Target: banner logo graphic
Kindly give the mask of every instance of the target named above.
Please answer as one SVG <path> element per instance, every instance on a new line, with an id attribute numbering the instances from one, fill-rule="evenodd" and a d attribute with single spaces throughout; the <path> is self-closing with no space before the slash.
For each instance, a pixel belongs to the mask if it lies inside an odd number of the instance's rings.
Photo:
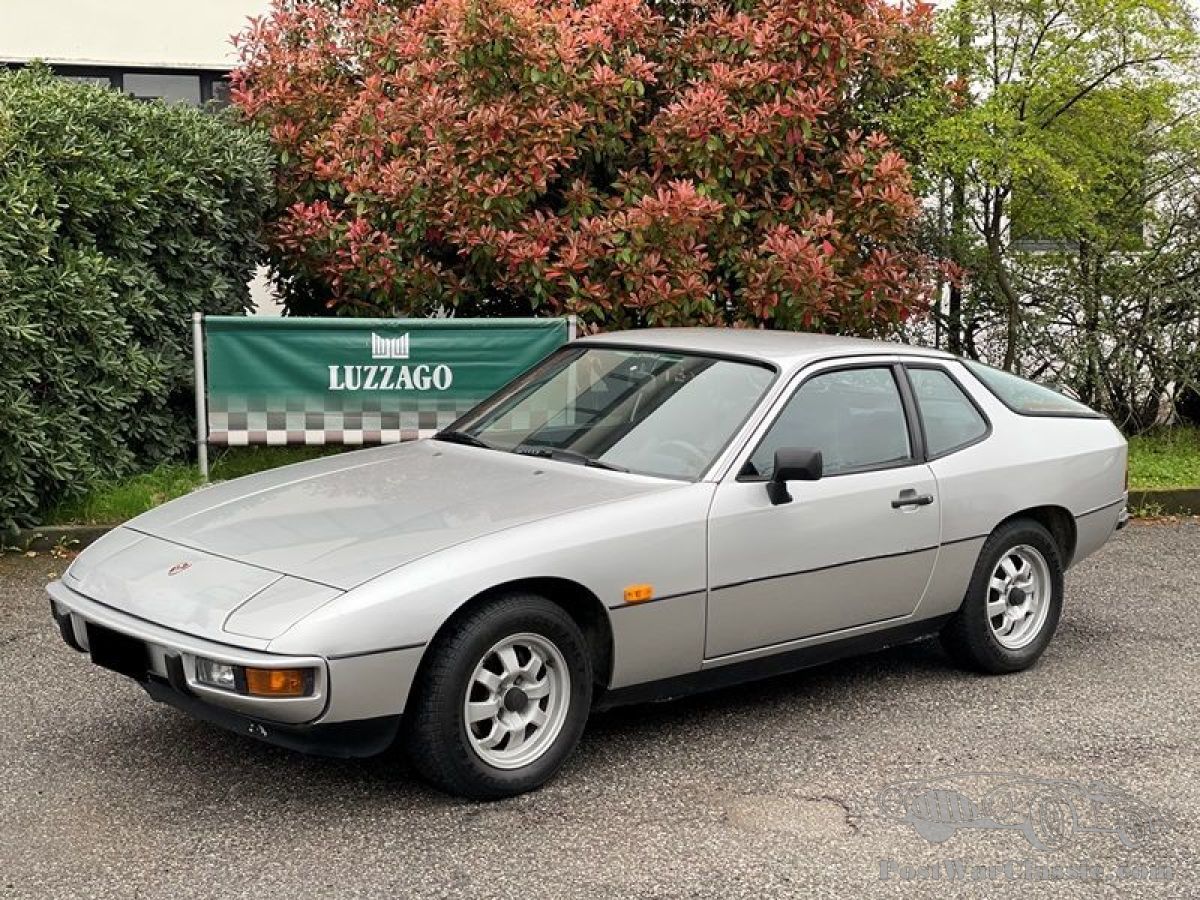
<path id="1" fill-rule="evenodd" d="M 372 332 L 371 337 L 371 359 L 409 359 L 409 334 L 404 334 L 394 338 L 384 337 Z"/>

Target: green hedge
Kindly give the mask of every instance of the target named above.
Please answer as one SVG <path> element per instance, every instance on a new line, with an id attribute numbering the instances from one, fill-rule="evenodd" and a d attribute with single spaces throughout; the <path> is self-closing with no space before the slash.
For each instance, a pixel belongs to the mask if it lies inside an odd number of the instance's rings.
<path id="1" fill-rule="evenodd" d="M 264 138 L 221 115 L 184 107 L 142 103 L 106 89 L 67 82 L 40 68 L 0 74 L 0 530 L 34 522 L 40 510 L 109 480 L 187 452 L 193 419 L 190 313 L 243 313 L 250 303 L 247 284 L 259 256 L 259 223 L 272 202 L 271 155 Z"/>

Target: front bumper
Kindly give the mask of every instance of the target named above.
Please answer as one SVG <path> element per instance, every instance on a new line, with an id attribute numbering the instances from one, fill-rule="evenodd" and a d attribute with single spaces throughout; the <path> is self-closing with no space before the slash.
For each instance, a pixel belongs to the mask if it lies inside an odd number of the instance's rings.
<path id="1" fill-rule="evenodd" d="M 344 758 L 373 756 L 387 749 L 395 740 L 401 720 L 399 715 L 338 722 L 320 723 L 295 726 L 257 718 L 214 706 L 179 690 L 172 683 L 152 675 L 142 686 L 152 698 L 170 705 L 196 718 L 235 732 L 284 748 L 310 754 Z"/>
<path id="2" fill-rule="evenodd" d="M 144 643 L 146 651 L 145 671 L 124 672 L 138 681 L 151 697 L 221 727 L 281 746 L 305 752 L 344 757 L 372 755 L 386 748 L 397 734 L 400 713 L 381 715 L 369 704 L 350 702 L 360 718 L 330 717 L 330 662 L 319 656 L 280 655 L 237 647 L 188 635 L 121 612 L 89 599 L 57 581 L 49 585 L 51 613 L 66 644 L 79 651 L 89 653 L 89 625 L 105 628 Z M 263 668 L 312 668 L 314 673 L 312 694 L 299 698 L 254 698 L 197 682 L 195 658 L 203 657 L 227 664 Z M 356 660 L 338 660 L 347 675 L 369 673 L 354 668 Z"/>

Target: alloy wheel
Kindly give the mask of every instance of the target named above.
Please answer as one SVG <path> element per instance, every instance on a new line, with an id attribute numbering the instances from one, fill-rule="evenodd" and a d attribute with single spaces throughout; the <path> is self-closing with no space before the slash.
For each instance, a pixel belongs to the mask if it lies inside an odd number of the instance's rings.
<path id="1" fill-rule="evenodd" d="M 570 674 L 564 656 L 555 644 L 543 636 L 531 633 L 520 633 L 503 638 L 490 648 L 478 662 L 469 681 L 463 707 L 466 730 L 472 750 L 487 764 L 502 769 L 522 768 L 537 760 L 553 745 L 567 717 L 571 692 Z"/>
<path id="2" fill-rule="evenodd" d="M 993 570 L 988 586 L 986 614 L 994 637 L 1001 646 L 1010 650 L 1019 650 L 1034 641 L 1045 623 L 1049 611 L 1052 586 L 1048 564 L 1042 554 L 1032 546 L 1023 544 L 1012 548 L 1002 556 Z"/>

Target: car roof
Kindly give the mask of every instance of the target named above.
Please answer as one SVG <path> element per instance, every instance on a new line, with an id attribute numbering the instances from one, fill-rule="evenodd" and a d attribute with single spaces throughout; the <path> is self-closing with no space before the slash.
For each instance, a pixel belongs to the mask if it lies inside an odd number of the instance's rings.
<path id="1" fill-rule="evenodd" d="M 580 339 L 581 344 L 609 344 L 742 357 L 763 360 L 785 369 L 817 359 L 878 354 L 896 354 L 945 359 L 953 358 L 951 354 L 938 350 L 891 341 L 880 341 L 813 333 L 741 328 L 698 327 L 694 328 L 653 328 L 605 333 Z"/>

